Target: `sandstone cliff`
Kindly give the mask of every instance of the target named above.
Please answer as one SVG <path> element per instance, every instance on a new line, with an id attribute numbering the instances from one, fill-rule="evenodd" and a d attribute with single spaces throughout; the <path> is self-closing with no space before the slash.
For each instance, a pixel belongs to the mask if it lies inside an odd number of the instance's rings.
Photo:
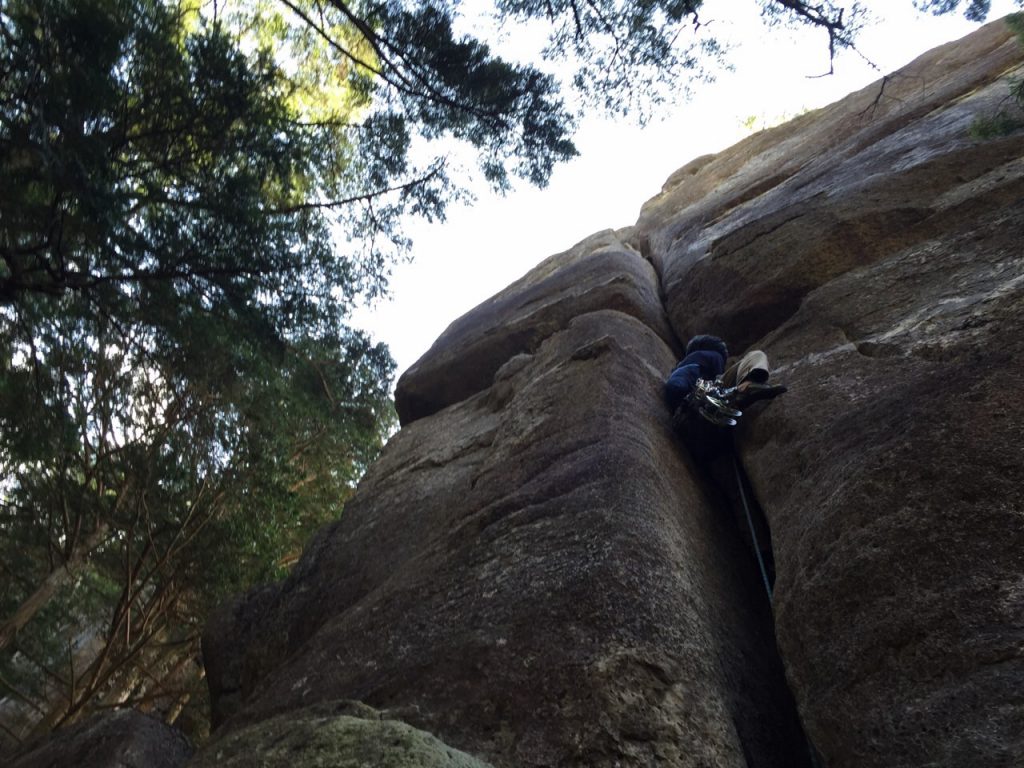
<path id="1" fill-rule="evenodd" d="M 269 745 L 291 729 L 329 720 L 380 730 L 378 764 L 398 764 L 393 744 L 430 751 L 430 765 L 555 766 L 794 766 L 810 764 L 800 720 L 826 766 L 1020 766 L 1024 749 L 1024 458 L 1019 383 L 1024 375 L 1024 133 L 978 142 L 967 131 L 974 118 L 997 109 L 1023 57 L 1004 25 L 996 21 L 961 42 L 940 48 L 862 92 L 680 169 L 628 229 L 599 233 L 547 261 L 454 324 L 400 381 L 396 398 L 403 424 L 337 523 L 320 532 L 287 582 L 242 597 L 212 620 L 204 647 L 220 731 L 194 762 L 201 767 L 250 755 L 268 765 L 314 764 L 312 740 L 292 739 L 284 759 Z M 759 588 L 755 564 L 716 488 L 699 475 L 672 432 L 659 389 L 685 338 L 698 330 L 726 336 L 735 352 L 755 344 L 769 351 L 790 393 L 751 412 L 739 437 L 742 457 L 773 533 L 778 579 L 772 609 Z M 351 719 L 349 699 L 385 712 Z"/>

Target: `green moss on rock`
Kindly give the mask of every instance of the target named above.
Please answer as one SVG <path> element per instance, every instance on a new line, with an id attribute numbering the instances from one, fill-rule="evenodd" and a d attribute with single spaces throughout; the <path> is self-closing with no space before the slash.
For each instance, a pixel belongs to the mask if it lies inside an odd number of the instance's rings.
<path id="1" fill-rule="evenodd" d="M 189 768 L 367 768 L 491 768 L 488 764 L 446 745 L 434 736 L 400 721 L 388 719 L 376 710 L 353 701 L 334 705 L 315 707 L 292 712 L 240 729 L 208 745 L 189 764 Z"/>

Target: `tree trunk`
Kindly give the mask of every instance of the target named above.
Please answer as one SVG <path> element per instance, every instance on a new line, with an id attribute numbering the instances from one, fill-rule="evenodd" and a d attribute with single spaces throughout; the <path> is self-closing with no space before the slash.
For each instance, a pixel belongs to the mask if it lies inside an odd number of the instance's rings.
<path id="1" fill-rule="evenodd" d="M 92 551 L 104 541 L 109 530 L 109 523 L 101 523 L 75 550 L 66 562 L 49 572 L 35 592 L 22 602 L 15 612 L 0 625 L 0 651 L 6 648 L 13 640 L 21 629 L 44 607 L 60 588 L 72 580 L 83 567 Z"/>

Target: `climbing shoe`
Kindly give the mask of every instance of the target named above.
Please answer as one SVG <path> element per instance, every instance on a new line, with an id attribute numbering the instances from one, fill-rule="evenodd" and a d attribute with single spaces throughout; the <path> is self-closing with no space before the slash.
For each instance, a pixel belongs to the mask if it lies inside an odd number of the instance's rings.
<path id="1" fill-rule="evenodd" d="M 753 382 L 746 382 L 742 387 L 738 389 L 731 402 L 736 407 L 742 409 L 757 401 L 771 399 L 776 397 L 786 392 L 788 388 L 782 385 L 772 385 Z"/>
<path id="2" fill-rule="evenodd" d="M 744 378 L 742 382 L 749 382 L 763 385 L 767 383 L 769 376 L 769 371 L 762 368 L 754 368 L 749 371 Z"/>

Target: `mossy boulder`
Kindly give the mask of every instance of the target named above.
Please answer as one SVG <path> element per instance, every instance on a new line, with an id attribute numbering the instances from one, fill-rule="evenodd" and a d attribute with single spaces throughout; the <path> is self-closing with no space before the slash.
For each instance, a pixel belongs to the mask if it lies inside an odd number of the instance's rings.
<path id="1" fill-rule="evenodd" d="M 377 768 L 491 768 L 488 764 L 446 745 L 434 736 L 400 721 L 389 719 L 381 712 L 354 702 L 343 702 L 338 704 L 313 707 L 278 716 L 232 732 L 224 738 L 209 745 L 189 764 L 189 768 L 363 768 L 368 765 Z"/>

